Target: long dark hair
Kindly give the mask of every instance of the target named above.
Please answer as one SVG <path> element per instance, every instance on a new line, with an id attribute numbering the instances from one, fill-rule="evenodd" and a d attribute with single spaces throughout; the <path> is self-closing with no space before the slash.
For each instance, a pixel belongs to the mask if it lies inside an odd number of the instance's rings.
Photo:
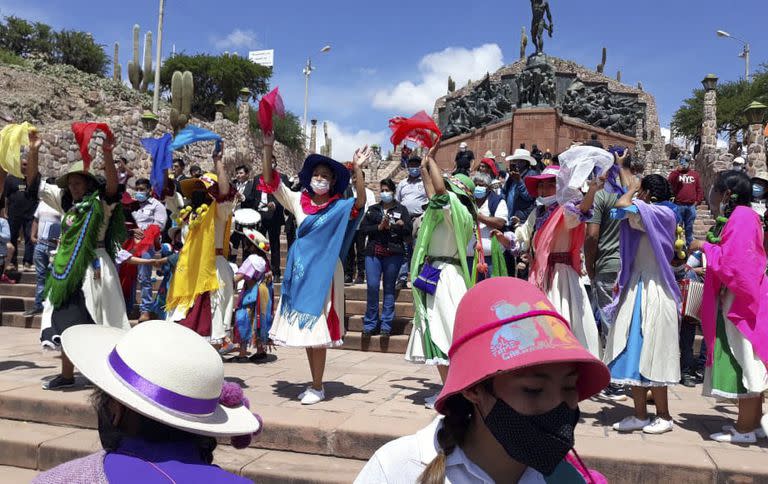
<path id="1" fill-rule="evenodd" d="M 439 447 L 438 454 L 427 466 L 419 477 L 418 484 L 443 484 L 445 480 L 446 462 L 449 455 L 455 450 L 456 446 L 461 446 L 465 440 L 475 409 L 472 403 L 459 393 L 450 397 L 445 404 L 445 415 L 442 425 L 437 434 L 437 442 Z"/>
<path id="2" fill-rule="evenodd" d="M 672 196 L 672 191 L 669 182 L 662 176 L 658 174 L 650 174 L 642 178 L 641 183 L 641 189 L 647 191 L 650 197 L 651 203 L 659 203 L 671 200 Z"/>
<path id="3" fill-rule="evenodd" d="M 714 183 L 713 189 L 716 193 L 723 194 L 729 189 L 731 193 L 731 198 L 725 201 L 729 213 L 737 206 L 750 206 L 752 199 L 752 184 L 748 175 L 741 171 L 735 170 L 728 170 L 719 173 Z"/>
<path id="4" fill-rule="evenodd" d="M 101 389 L 96 388 L 90 398 L 91 403 L 96 411 L 98 419 L 98 428 L 100 440 L 105 451 L 112 452 L 118 450 L 123 437 L 134 437 L 150 442 L 158 443 L 169 442 L 183 443 L 190 442 L 196 444 L 202 460 L 208 464 L 213 463 L 213 453 L 217 445 L 216 438 L 204 436 L 194 434 L 168 426 L 137 413 L 126 407 L 126 412 L 131 412 L 138 422 L 136 433 L 130 434 L 123 429 L 120 424 L 113 426 L 113 415 L 109 408 L 114 399 Z"/>

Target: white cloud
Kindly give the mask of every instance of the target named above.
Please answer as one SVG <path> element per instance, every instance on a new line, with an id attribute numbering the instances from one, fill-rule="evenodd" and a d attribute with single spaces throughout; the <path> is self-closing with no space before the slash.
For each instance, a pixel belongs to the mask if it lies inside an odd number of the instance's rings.
<path id="1" fill-rule="evenodd" d="M 666 143 L 670 143 L 670 140 L 679 147 L 684 147 L 692 151 L 694 147 L 694 142 L 689 142 L 681 137 L 675 137 L 673 140 L 671 137 L 671 129 L 667 127 L 661 127 L 660 129 L 661 133 L 664 137 Z M 728 148 L 728 143 L 726 139 L 719 137 L 717 139 L 717 148 Z"/>
<path id="2" fill-rule="evenodd" d="M 496 44 L 485 44 L 472 49 L 451 47 L 439 52 L 430 53 L 422 58 L 418 67 L 421 78 L 415 82 L 411 81 L 402 81 L 392 88 L 381 90 L 375 93 L 373 99 L 373 107 L 380 109 L 409 113 L 425 110 L 431 114 L 436 99 L 447 93 L 447 80 L 450 75 L 459 87 L 465 85 L 469 79 L 479 80 L 489 72 L 493 72 L 503 66 L 503 56 L 500 47 Z"/>
<path id="3" fill-rule="evenodd" d="M 215 47 L 219 49 L 253 48 L 258 46 L 257 37 L 256 33 L 252 30 L 247 30 L 235 29 L 225 37 L 214 37 L 212 41 Z"/>
<path id="4" fill-rule="evenodd" d="M 327 121 L 328 129 L 332 142 L 332 157 L 337 160 L 342 162 L 351 161 L 355 150 L 366 145 L 370 145 L 377 144 L 382 146 L 382 152 L 386 153 L 388 144 L 388 131 L 353 130 L 349 130 L 340 126 L 333 122 Z M 317 150 L 319 152 L 324 143 L 322 122 L 318 122 L 317 137 Z"/>

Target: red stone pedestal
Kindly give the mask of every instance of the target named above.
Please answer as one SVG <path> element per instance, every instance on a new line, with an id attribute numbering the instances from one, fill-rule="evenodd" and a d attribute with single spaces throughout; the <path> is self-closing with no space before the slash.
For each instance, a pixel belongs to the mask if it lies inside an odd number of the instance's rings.
<path id="1" fill-rule="evenodd" d="M 511 119 L 499 122 L 450 139 L 442 142 L 436 160 L 443 170 L 453 170 L 455 155 L 461 142 L 466 142 L 477 158 L 481 158 L 488 150 L 492 151 L 500 163 L 505 164 L 499 156 L 503 152 L 510 156 L 523 142 L 529 151 L 535 143 L 542 152 L 549 150 L 555 155 L 569 148 L 573 142 L 581 142 L 589 140 L 592 134 L 597 134 L 599 140 L 606 147 L 613 144 L 634 148 L 636 142 L 634 138 L 591 126 L 571 118 L 563 117 L 555 108 L 526 108 L 516 110 Z"/>

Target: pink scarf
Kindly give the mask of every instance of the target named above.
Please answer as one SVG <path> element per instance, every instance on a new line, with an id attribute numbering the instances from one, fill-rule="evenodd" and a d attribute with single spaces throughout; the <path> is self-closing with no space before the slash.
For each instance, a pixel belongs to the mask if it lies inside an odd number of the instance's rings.
<path id="1" fill-rule="evenodd" d="M 732 213 L 721 234 L 721 242 L 717 244 L 704 243 L 702 249 L 706 255 L 707 267 L 701 313 L 702 329 L 707 347 L 707 366 L 711 366 L 715 343 L 717 315 L 719 308 L 719 291 L 723 285 L 735 295 L 734 300 L 727 317 L 752 345 L 757 356 L 764 362 L 768 362 L 768 280 L 766 276 L 766 255 L 763 243 L 763 232 L 759 217 L 751 208 L 739 206 Z"/>
<path id="2" fill-rule="evenodd" d="M 534 236 L 533 241 L 534 257 L 529 276 L 529 282 L 535 285 L 542 290 L 546 290 L 546 284 L 548 276 L 549 258 L 556 238 L 561 230 L 565 230 L 565 214 L 563 206 L 558 206 Z M 571 230 L 571 242 L 569 250 L 571 257 L 571 266 L 577 273 L 581 274 L 581 250 L 585 240 L 586 228 L 585 222 Z"/>

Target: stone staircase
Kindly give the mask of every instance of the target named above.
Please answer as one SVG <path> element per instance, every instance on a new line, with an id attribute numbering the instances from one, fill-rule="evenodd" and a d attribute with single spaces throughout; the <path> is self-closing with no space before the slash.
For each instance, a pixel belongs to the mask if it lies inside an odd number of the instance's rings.
<path id="1" fill-rule="evenodd" d="M 694 225 L 694 236 L 696 239 L 705 240 L 706 234 L 715 223 L 715 221 L 709 208 L 706 203 L 702 203 L 697 206 L 697 216 Z"/>

